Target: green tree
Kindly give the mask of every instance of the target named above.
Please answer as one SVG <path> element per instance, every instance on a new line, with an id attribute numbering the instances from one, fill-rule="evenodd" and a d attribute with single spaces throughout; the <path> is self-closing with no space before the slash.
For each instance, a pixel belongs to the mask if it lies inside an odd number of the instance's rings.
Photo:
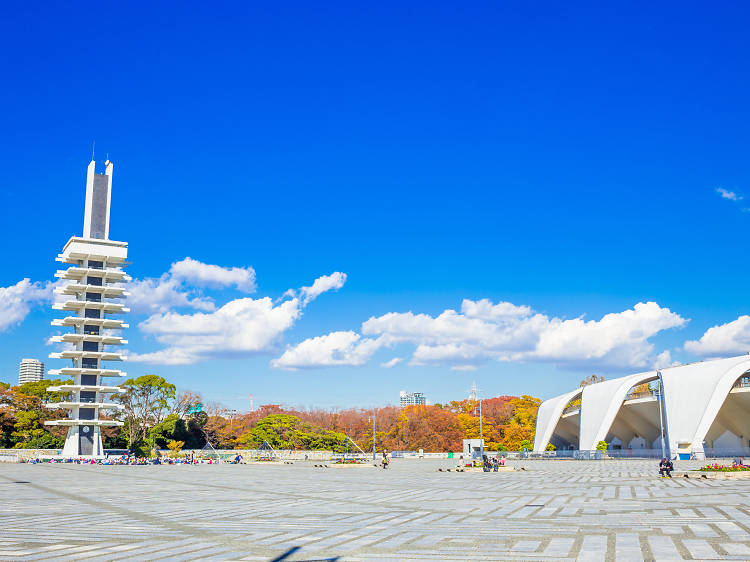
<path id="1" fill-rule="evenodd" d="M 41 379 L 43 380 L 24 383 L 17 388 L 20 393 L 30 396 L 35 396 L 46 402 L 60 402 L 67 398 L 69 392 L 56 392 L 48 391 L 47 388 L 51 386 L 71 385 L 73 381 L 54 379 L 53 380 Z"/>
<path id="2" fill-rule="evenodd" d="M 122 427 L 127 430 L 128 446 L 132 450 L 138 443 L 145 443 L 149 441 L 149 430 L 163 421 L 169 411 L 170 403 L 175 397 L 176 387 L 162 377 L 151 374 L 128 380 L 121 384 L 126 393 L 112 395 L 114 400 L 125 406 L 120 416 L 126 424 Z"/>

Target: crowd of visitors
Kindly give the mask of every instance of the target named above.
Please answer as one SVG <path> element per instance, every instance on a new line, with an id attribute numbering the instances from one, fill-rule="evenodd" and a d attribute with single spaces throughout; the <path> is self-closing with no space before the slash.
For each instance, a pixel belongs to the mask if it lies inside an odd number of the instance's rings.
<path id="1" fill-rule="evenodd" d="M 103 458 L 57 458 L 53 457 L 35 458 L 30 460 L 20 459 L 20 463 L 32 464 L 53 463 L 99 465 L 180 465 L 203 464 L 220 464 L 224 463 L 235 464 L 239 462 L 235 459 L 227 460 L 223 460 L 219 458 L 208 458 L 192 455 L 178 458 L 162 457 L 149 458 L 132 455 L 120 455 L 116 456 L 107 456 Z"/>

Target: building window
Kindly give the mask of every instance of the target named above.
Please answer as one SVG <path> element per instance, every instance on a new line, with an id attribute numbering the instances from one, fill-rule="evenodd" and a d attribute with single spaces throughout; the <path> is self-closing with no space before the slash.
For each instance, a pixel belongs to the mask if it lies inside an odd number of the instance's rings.
<path id="1" fill-rule="evenodd" d="M 83 331 L 85 335 L 99 335 L 100 331 L 99 326 L 88 325 L 84 325 L 84 329 Z"/>
<path id="2" fill-rule="evenodd" d="M 80 402 L 87 403 L 94 403 L 96 400 L 96 392 L 94 391 L 81 391 L 80 394 Z"/>
<path id="3" fill-rule="evenodd" d="M 91 420 L 95 419 L 94 414 L 95 416 L 95 409 L 93 408 L 80 408 L 79 411 L 79 419 L 87 420 Z"/>
<path id="4" fill-rule="evenodd" d="M 98 352 L 99 350 L 99 346 L 98 342 L 84 341 L 83 344 L 83 350 L 85 351 L 89 351 Z"/>
<path id="5" fill-rule="evenodd" d="M 96 269 L 103 269 L 103 262 L 101 261 L 95 261 L 89 260 L 88 263 L 89 268 Z"/>
<path id="6" fill-rule="evenodd" d="M 98 369 L 98 359 L 87 358 L 83 358 L 82 361 L 82 367 L 85 369 Z"/>
<path id="7" fill-rule="evenodd" d="M 87 284 L 89 285 L 98 286 L 102 286 L 103 284 L 103 278 L 101 277 L 89 276 L 87 278 Z"/>
<path id="8" fill-rule="evenodd" d="M 101 311 L 97 309 L 86 309 L 84 313 L 84 317 L 87 318 L 91 318 L 96 319 L 101 318 Z"/>
<path id="9" fill-rule="evenodd" d="M 97 386 L 97 375 L 81 375 L 81 385 L 90 386 Z"/>
<path id="10" fill-rule="evenodd" d="M 86 295 L 86 300 L 92 302 L 101 302 L 102 298 L 102 297 L 101 293 L 93 293 L 87 292 Z"/>

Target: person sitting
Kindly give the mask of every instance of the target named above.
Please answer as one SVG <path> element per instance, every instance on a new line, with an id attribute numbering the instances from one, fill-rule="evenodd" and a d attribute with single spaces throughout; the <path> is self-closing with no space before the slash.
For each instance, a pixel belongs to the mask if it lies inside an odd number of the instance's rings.
<path id="1" fill-rule="evenodd" d="M 671 473 L 674 469 L 672 461 L 664 457 L 659 464 L 659 471 L 660 477 L 667 477 L 671 478 Z"/>
<path id="2" fill-rule="evenodd" d="M 733 464 L 737 466 L 744 466 L 744 461 L 743 457 L 738 457 L 734 459 Z"/>
<path id="3" fill-rule="evenodd" d="M 504 455 L 502 455 L 500 460 L 499 462 L 500 466 L 505 466 L 506 464 L 506 459 Z"/>

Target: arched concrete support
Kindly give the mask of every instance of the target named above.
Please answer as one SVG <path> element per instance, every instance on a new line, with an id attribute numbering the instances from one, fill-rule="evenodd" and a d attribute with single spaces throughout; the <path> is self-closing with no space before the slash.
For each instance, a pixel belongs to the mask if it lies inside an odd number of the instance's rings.
<path id="1" fill-rule="evenodd" d="M 581 450 L 594 450 L 599 442 L 605 439 L 626 396 L 632 387 L 653 379 L 657 376 L 655 371 L 650 371 L 594 384 L 584 387 L 582 395 L 582 401 L 580 435 L 580 441 L 579 445 Z"/>
<path id="2" fill-rule="evenodd" d="M 652 399 L 640 399 L 624 403 L 616 415 L 605 440 L 609 442 L 611 436 L 617 436 L 623 443 L 623 449 L 637 436 L 646 440 L 646 448 L 651 448 L 653 443 L 658 440 L 660 434 L 659 405 L 657 401 Z"/>
<path id="3" fill-rule="evenodd" d="M 551 438 L 555 428 L 559 421 L 564 407 L 582 391 L 579 387 L 577 390 L 546 400 L 540 406 L 537 415 L 537 419 L 534 446 L 534 452 L 540 453 L 544 451 Z"/>
<path id="4" fill-rule="evenodd" d="M 699 455 L 703 453 L 703 442 L 711 426 L 715 420 L 733 385 L 742 375 L 750 369 L 750 355 L 698 363 L 660 370 L 664 386 L 664 399 L 669 437 L 670 451 L 677 452 L 679 443 L 689 443 L 691 450 Z"/>

